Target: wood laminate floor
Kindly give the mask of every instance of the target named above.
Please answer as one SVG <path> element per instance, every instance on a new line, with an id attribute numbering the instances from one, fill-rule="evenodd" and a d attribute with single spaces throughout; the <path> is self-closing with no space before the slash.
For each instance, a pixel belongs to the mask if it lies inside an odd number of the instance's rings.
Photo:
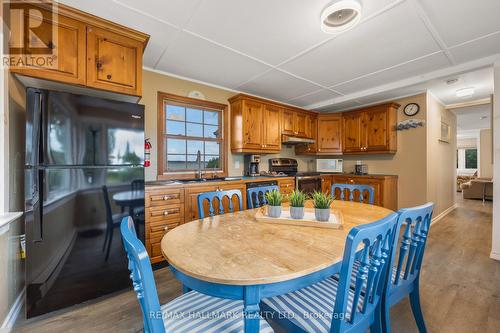
<path id="1" fill-rule="evenodd" d="M 447 333 L 500 332 L 500 263 L 489 258 L 491 248 L 492 204 L 469 200 L 465 201 L 458 199 L 458 207 L 431 228 L 422 271 L 422 286 L 421 295 L 423 310 L 429 332 Z M 60 332 L 138 332 L 142 330 L 142 319 L 137 299 L 132 291 L 120 293 L 26 321 L 21 321 L 13 332 L 55 333 Z M 181 294 L 181 286 L 167 268 L 154 271 L 161 303 L 167 302 Z M 418 332 L 410 308 L 409 304 L 406 300 L 391 309 L 392 332 Z"/>

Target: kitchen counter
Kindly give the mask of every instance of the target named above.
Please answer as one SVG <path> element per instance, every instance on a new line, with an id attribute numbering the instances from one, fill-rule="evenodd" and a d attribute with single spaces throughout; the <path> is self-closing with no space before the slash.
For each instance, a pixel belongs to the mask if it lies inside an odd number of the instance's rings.
<path id="1" fill-rule="evenodd" d="M 384 174 L 369 174 L 363 175 L 352 173 L 338 173 L 324 172 L 320 172 L 321 175 L 333 175 L 342 176 L 369 177 L 398 177 L 398 175 Z"/>
<path id="2" fill-rule="evenodd" d="M 293 180 L 296 178 L 292 176 L 280 177 L 256 176 L 258 177 L 240 176 L 242 177 L 235 176 L 237 177 L 226 177 L 232 179 L 224 180 L 217 180 L 213 181 L 209 179 L 206 181 L 190 181 L 186 180 L 168 181 L 148 181 L 145 183 L 146 187 L 151 189 L 164 187 L 173 188 L 181 188 L 194 187 L 202 185 L 212 185 L 235 184 L 255 182 L 288 180 Z"/>

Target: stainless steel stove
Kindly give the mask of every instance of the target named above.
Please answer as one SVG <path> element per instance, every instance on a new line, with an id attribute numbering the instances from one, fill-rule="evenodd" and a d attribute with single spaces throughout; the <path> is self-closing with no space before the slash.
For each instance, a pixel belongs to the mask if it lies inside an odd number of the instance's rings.
<path id="1" fill-rule="evenodd" d="M 295 187 L 300 190 L 308 194 L 310 194 L 316 191 L 321 191 L 321 180 L 320 173 L 316 172 L 298 172 L 298 163 L 296 159 L 286 158 L 274 158 L 269 160 L 269 172 L 280 172 L 285 174 L 289 176 L 295 176 Z"/>

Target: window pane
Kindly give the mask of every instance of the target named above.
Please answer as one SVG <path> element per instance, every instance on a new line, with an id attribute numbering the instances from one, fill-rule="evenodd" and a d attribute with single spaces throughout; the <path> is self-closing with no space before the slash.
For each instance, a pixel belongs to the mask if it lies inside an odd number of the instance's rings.
<path id="1" fill-rule="evenodd" d="M 167 105 L 167 117 L 165 118 L 172 120 L 185 121 L 185 108 L 180 106 L 174 105 Z"/>
<path id="2" fill-rule="evenodd" d="M 220 167 L 220 160 L 219 156 L 207 155 L 205 157 L 206 168 L 209 169 L 219 169 Z"/>
<path id="3" fill-rule="evenodd" d="M 167 139 L 167 153 L 170 154 L 185 154 L 186 152 L 186 140 L 170 139 L 171 138 Z"/>
<path id="4" fill-rule="evenodd" d="M 203 122 L 203 112 L 202 110 L 187 108 L 187 112 L 186 119 L 188 122 L 192 122 L 201 123 Z"/>
<path id="5" fill-rule="evenodd" d="M 167 155 L 167 162 L 168 170 L 185 170 L 186 168 L 186 155 L 169 155 L 171 154 Z"/>
<path id="6" fill-rule="evenodd" d="M 477 149 L 466 149 L 465 152 L 465 168 L 468 169 L 476 169 L 477 167 Z"/>
<path id="7" fill-rule="evenodd" d="M 218 125 L 219 123 L 219 112 L 213 111 L 204 111 L 204 123 L 207 124 Z"/>
<path id="8" fill-rule="evenodd" d="M 205 142 L 205 154 L 212 155 L 219 155 L 220 151 L 218 142 Z"/>
<path id="9" fill-rule="evenodd" d="M 196 124 L 186 123 L 186 135 L 188 136 L 199 137 L 203 137 L 202 132 L 203 134 L 202 125 L 200 124 Z"/>
<path id="10" fill-rule="evenodd" d="M 187 169 L 193 170 L 197 170 L 198 168 L 198 166 L 197 155 L 187 155 Z M 203 163 L 203 154 L 202 157 L 202 161 L 201 165 L 202 169 L 204 168 Z"/>
<path id="11" fill-rule="evenodd" d="M 204 153 L 203 146 L 203 141 L 189 140 L 187 143 L 187 153 L 196 155 L 199 149 L 202 155 Z"/>
<path id="12" fill-rule="evenodd" d="M 205 125 L 204 128 L 204 137 L 207 138 L 218 138 L 219 136 L 220 135 L 218 126 Z"/>
<path id="13" fill-rule="evenodd" d="M 185 135 L 185 122 L 173 121 L 167 121 L 167 134 L 174 135 Z"/>

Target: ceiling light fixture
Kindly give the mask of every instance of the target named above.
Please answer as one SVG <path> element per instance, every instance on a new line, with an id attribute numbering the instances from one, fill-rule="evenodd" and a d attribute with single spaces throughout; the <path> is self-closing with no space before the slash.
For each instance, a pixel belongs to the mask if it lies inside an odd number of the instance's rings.
<path id="1" fill-rule="evenodd" d="M 457 90 L 456 91 L 456 96 L 459 97 L 467 97 L 472 96 L 475 92 L 475 91 L 474 87 L 467 87 L 469 88 L 464 88 Z"/>
<path id="2" fill-rule="evenodd" d="M 357 24 L 358 24 L 361 18 L 361 5 L 359 1 L 355 0 L 339 0 L 333 2 L 322 11 L 321 16 L 321 28 L 323 32 L 333 34 L 339 33 L 351 29 Z"/>

